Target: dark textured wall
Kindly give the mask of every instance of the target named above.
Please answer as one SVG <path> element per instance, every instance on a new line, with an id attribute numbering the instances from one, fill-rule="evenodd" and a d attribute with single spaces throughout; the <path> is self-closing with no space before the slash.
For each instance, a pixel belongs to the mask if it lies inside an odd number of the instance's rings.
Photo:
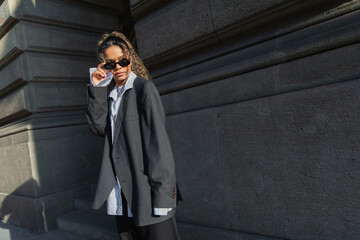
<path id="1" fill-rule="evenodd" d="M 178 181 L 185 200 L 178 208 L 179 229 L 184 239 L 267 239 L 271 237 L 282 239 L 358 239 L 360 226 L 359 199 L 358 187 L 360 183 L 359 122 L 360 83 L 358 79 L 360 72 L 360 30 L 359 25 L 360 1 L 247 1 L 243 0 L 221 1 L 205 0 L 159 1 L 146 11 L 142 7 L 147 1 L 131 1 L 140 55 L 151 70 L 155 83 L 160 91 L 167 115 L 167 126 L 176 158 Z"/>
<path id="2" fill-rule="evenodd" d="M 177 220 L 182 239 L 191 240 L 264 239 L 359 239 L 359 198 L 357 190 L 360 182 L 359 171 L 359 123 L 360 29 L 360 0 L 319 0 L 307 1 L 263 0 L 259 1 L 241 0 L 130 0 L 140 55 L 150 69 L 161 95 L 167 115 L 167 125 L 176 160 L 178 181 L 184 198 L 178 209 Z M 96 5 L 100 1 L 40 0 L 34 1 L 0 0 L 0 217 L 18 225 L 40 231 L 55 227 L 55 217 L 73 208 L 73 199 L 88 192 L 91 180 L 95 180 L 102 144 L 101 140 L 90 135 L 83 113 L 86 100 L 84 88 L 88 82 L 87 68 L 95 64 L 94 47 L 99 36 L 103 31 L 120 30 L 119 21 L 123 16 L 124 1 L 120 1 L 116 10 Z M 104 4 L 115 4 L 117 0 L 105 0 Z"/>
<path id="3" fill-rule="evenodd" d="M 118 13 L 111 9 L 67 1 L 38 0 L 34 1 L 12 0 L 2 0 L 0 4 L 0 219 L 36 231 L 46 231 L 56 226 L 56 217 L 73 209 L 73 199 L 90 192 L 90 183 L 96 182 L 101 154 L 102 140 L 93 136 L 90 132 L 84 114 L 86 103 L 86 85 L 89 81 L 88 68 L 96 64 L 95 51 L 96 41 L 103 32 L 119 28 Z"/>

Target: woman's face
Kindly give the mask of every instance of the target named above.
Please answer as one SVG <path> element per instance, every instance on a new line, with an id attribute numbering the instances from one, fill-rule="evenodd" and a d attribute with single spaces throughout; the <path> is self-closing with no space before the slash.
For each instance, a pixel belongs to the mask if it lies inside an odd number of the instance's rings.
<path id="1" fill-rule="evenodd" d="M 113 74 L 113 77 L 115 81 L 118 85 L 121 85 L 125 83 L 131 71 L 131 59 L 127 59 L 130 60 L 130 64 L 128 66 L 122 67 L 118 64 L 117 63 L 115 69 L 108 70 Z M 117 62 L 123 58 L 127 58 L 126 56 L 120 47 L 116 45 L 109 47 L 105 50 L 104 54 L 105 56 L 105 61 L 113 61 Z"/>

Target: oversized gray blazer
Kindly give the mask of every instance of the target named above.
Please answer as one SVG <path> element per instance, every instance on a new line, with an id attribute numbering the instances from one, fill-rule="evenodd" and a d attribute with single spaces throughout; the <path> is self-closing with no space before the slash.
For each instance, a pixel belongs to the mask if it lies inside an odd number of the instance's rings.
<path id="1" fill-rule="evenodd" d="M 95 135 L 105 136 L 105 141 L 101 168 L 98 183 L 92 208 L 99 209 L 105 202 L 116 182 L 115 173 L 118 178 L 124 194 L 132 211 L 136 226 L 143 226 L 163 221 L 175 215 L 176 199 L 177 195 L 174 159 L 165 126 L 165 114 L 159 94 L 154 84 L 151 81 L 138 77 L 134 81 L 133 88 L 128 89 L 123 95 L 115 125 L 114 140 L 112 144 L 109 114 L 110 101 L 108 95 L 115 85 L 114 80 L 106 87 L 94 87 L 88 84 L 88 107 L 86 111 L 86 116 L 91 130 Z M 153 208 L 174 208 L 165 216 L 153 216 Z"/>

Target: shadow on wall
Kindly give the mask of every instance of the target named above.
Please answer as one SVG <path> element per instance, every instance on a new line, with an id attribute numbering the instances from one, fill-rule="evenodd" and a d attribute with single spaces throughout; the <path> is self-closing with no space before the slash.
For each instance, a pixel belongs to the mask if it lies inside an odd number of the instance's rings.
<path id="1" fill-rule="evenodd" d="M 103 140 L 92 135 L 86 122 L 84 110 L 86 92 L 85 86 L 88 82 L 88 69 L 95 60 L 95 56 L 69 54 L 79 45 L 93 44 L 95 48 L 99 33 L 70 29 L 65 31 L 64 25 L 82 23 L 85 27 L 89 25 L 72 14 L 83 9 L 81 4 L 53 1 L 26 1 L 0 0 L 0 110 L 0 169 L 0 192 L 7 194 L 0 196 L 0 220 L 33 230 L 46 231 L 56 227 L 56 217 L 72 209 L 73 199 L 90 192 L 90 184 L 98 178 Z M 85 39 L 86 43 L 70 46 L 67 42 L 69 34 L 75 39 Z M 46 53 L 43 49 L 57 49 L 57 54 Z M 46 41 L 49 32 L 56 41 Z M 50 25 L 42 23 L 46 21 L 54 23 Z M 69 18 L 62 16 L 63 10 Z M 106 16 L 99 13 L 97 17 Z M 35 21 L 43 17 L 43 21 Z M 87 51 L 92 54 L 93 49 Z M 31 18 L 36 19 L 30 23 Z M 36 178 L 37 182 L 30 177 Z"/>
<path id="2" fill-rule="evenodd" d="M 34 209 L 42 206 L 36 206 L 35 197 L 39 189 L 38 183 L 34 178 L 29 178 L 29 174 L 25 170 L 28 165 L 24 163 L 30 158 L 24 155 L 29 152 L 24 150 L 26 144 L 21 142 L 17 144 L 11 141 L 13 135 L 6 134 L 7 130 L 5 126 L 29 115 L 27 109 L 18 108 L 8 102 L 18 102 L 25 94 L 25 88 L 27 81 L 18 67 L 24 60 L 23 51 L 20 50 L 21 47 L 16 39 L 16 35 L 20 28 L 17 24 L 21 14 L 20 7 L 21 1 L 4 0 L 0 0 L 0 74 L 1 78 L 0 89 L 0 109 L 4 110 L 0 114 L 0 125 L 1 129 L 0 134 L 1 143 L 0 148 L 0 216 L 0 240 L 10 240 L 29 239 L 23 233 L 31 234 L 23 228 L 20 232 L 16 226 L 25 226 L 29 229 L 35 229 L 36 225 L 44 221 L 41 219 L 35 219 L 35 213 Z M 36 1 L 28 1 L 26 7 L 31 10 L 36 8 Z M 22 182 L 19 186 L 16 185 Z"/>
<path id="3" fill-rule="evenodd" d="M 34 196 L 39 187 L 37 181 L 31 178 L 6 196 L 3 200 L 0 197 L 0 221 L 1 219 L 0 226 L 1 229 L 8 229 L 11 239 L 14 240 L 13 236 L 18 236 L 11 227 L 10 228 L 8 223 L 13 224 L 19 226 L 25 226 L 30 229 L 36 229 L 36 226 L 42 222 L 45 222 L 40 215 L 36 215 L 35 209 L 42 208 L 41 204 L 37 204 L 34 198 L 28 196 Z"/>

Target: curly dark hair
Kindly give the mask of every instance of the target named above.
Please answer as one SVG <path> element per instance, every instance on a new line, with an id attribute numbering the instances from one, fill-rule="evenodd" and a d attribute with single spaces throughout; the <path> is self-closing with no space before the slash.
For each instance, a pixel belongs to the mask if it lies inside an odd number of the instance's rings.
<path id="1" fill-rule="evenodd" d="M 128 39 L 122 33 L 115 31 L 111 32 L 113 33 L 106 33 L 102 35 L 97 44 L 97 55 L 98 59 L 100 62 L 104 62 L 105 58 L 104 53 L 107 48 L 115 45 L 120 47 L 126 56 L 131 58 L 132 64 L 131 69 L 136 75 L 144 78 L 151 81 L 151 77 L 148 70 L 146 68 Z"/>

